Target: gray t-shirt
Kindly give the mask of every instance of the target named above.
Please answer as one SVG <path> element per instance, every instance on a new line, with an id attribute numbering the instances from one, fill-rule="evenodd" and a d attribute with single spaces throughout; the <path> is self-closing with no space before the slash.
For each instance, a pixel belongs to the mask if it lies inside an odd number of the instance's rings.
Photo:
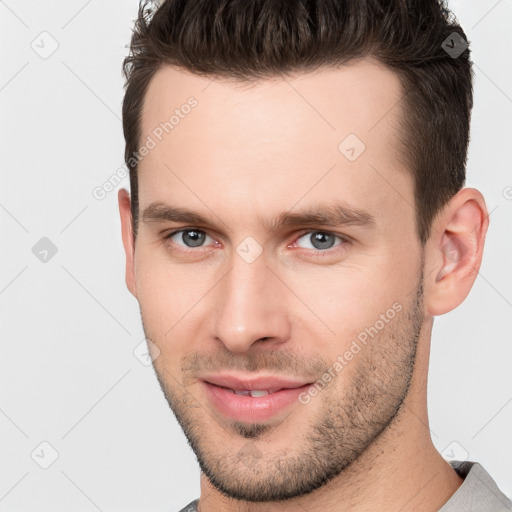
<path id="1" fill-rule="evenodd" d="M 199 502 L 199 498 L 191 502 L 185 507 L 178 512 L 197 512 L 197 505 Z"/>
<path id="2" fill-rule="evenodd" d="M 450 461 L 451 465 L 464 481 L 462 484 L 449 500 L 438 512 L 507 512 L 512 511 L 512 501 L 500 491 L 495 482 L 479 463 L 468 461 Z M 197 512 L 197 505 L 200 499 L 195 499 L 179 512 Z"/>
<path id="3" fill-rule="evenodd" d="M 442 508 L 437 512 L 501 512 L 512 511 L 512 501 L 502 493 L 492 478 L 479 463 L 468 461 L 450 461 L 451 465 L 464 480 L 462 484 Z"/>

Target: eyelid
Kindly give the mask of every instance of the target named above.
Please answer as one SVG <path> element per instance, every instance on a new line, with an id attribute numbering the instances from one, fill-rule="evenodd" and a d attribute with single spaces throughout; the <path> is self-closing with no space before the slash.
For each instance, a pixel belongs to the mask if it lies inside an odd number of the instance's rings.
<path id="1" fill-rule="evenodd" d="M 167 234 L 163 236 L 163 241 L 168 243 L 173 236 L 183 232 L 190 231 L 196 231 L 201 232 L 213 239 L 215 243 L 219 244 L 218 243 L 214 236 L 209 233 L 207 229 L 191 226 L 193 227 L 184 227 L 177 229 L 173 230 Z M 208 246 L 200 246 L 197 248 L 183 246 L 170 242 L 181 248 L 177 250 L 188 252 L 187 251 L 197 252 L 199 249 L 203 249 Z"/>
<path id="2" fill-rule="evenodd" d="M 341 234 L 334 231 L 328 229 L 316 228 L 310 228 L 308 229 L 304 229 L 297 234 L 295 238 L 293 243 L 307 234 L 318 232 L 333 235 L 341 239 L 346 242 L 352 241 L 352 238 L 345 234 Z M 216 236 L 211 235 L 208 229 L 195 226 L 187 226 L 174 230 L 167 234 L 162 238 L 168 239 L 177 234 L 184 231 L 198 231 L 202 232 L 213 238 Z"/>
<path id="3" fill-rule="evenodd" d="M 351 243 L 352 239 L 349 236 L 325 229 L 308 229 L 298 234 L 292 243 L 286 246 L 291 249 L 298 250 L 306 251 L 309 256 L 316 257 L 327 257 L 332 256 L 341 251 L 345 250 L 346 243 Z M 324 250 L 309 249 L 297 246 L 296 245 L 299 239 L 303 238 L 304 236 L 313 233 L 321 233 L 335 236 L 341 240 L 341 243 Z"/>
<path id="4" fill-rule="evenodd" d="M 352 238 L 345 234 L 338 233 L 334 231 L 328 229 L 316 228 L 309 228 L 311 229 L 306 229 L 302 231 L 296 236 L 295 240 L 297 240 L 308 234 L 315 233 L 321 233 L 333 235 L 341 239 L 342 240 L 347 242 L 352 241 Z"/>
<path id="5" fill-rule="evenodd" d="M 296 235 L 293 242 L 285 246 L 294 250 L 305 251 L 308 257 L 315 258 L 328 258 L 346 250 L 346 244 L 352 242 L 352 238 L 347 235 L 337 233 L 327 229 L 313 228 L 303 230 Z M 304 236 L 316 232 L 333 235 L 341 240 L 341 243 L 330 248 L 323 250 L 307 249 L 296 246 L 297 241 Z M 175 247 L 170 250 L 187 255 L 199 254 L 209 246 L 199 246 L 196 248 L 183 246 L 170 241 L 170 238 L 179 233 L 187 231 L 200 231 L 211 237 L 217 245 L 214 247 L 209 247 L 209 253 L 218 246 L 219 242 L 210 234 L 208 229 L 192 226 L 186 226 L 172 231 L 168 234 L 164 236 L 163 240 L 164 244 L 169 243 Z"/>

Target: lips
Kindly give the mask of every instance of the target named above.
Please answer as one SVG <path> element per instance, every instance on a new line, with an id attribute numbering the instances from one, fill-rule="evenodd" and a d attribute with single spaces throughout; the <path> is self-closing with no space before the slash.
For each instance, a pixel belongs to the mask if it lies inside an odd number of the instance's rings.
<path id="1" fill-rule="evenodd" d="M 209 401 L 223 416 L 245 422 L 266 421 L 291 407 L 298 402 L 299 395 L 307 390 L 312 383 L 272 376 L 262 376 L 254 378 L 247 378 L 231 375 L 204 376 L 202 383 L 204 392 Z"/>
<path id="2" fill-rule="evenodd" d="M 306 380 L 289 379 L 284 377 L 276 376 L 265 376 L 251 377 L 238 376 L 234 374 L 224 374 L 222 375 L 215 375 L 205 376 L 202 380 L 218 386 L 230 389 L 236 391 L 266 390 L 272 393 L 284 389 L 291 389 L 298 388 L 310 383 Z"/>

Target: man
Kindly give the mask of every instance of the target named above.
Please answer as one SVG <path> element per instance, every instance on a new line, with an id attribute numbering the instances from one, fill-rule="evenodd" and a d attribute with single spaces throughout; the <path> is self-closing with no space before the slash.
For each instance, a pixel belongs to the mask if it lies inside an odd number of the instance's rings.
<path id="1" fill-rule="evenodd" d="M 286 0 L 181 0 L 166 0 L 156 9 L 142 4 L 124 69 L 128 81 L 122 116 L 132 192 L 119 191 L 127 286 L 140 304 L 143 325 L 159 384 L 201 465 L 201 496 L 182 511 L 438 511 L 512 511 L 512 504 L 477 462 L 446 461 L 434 447 L 429 432 L 426 395 L 429 352 L 433 318 L 459 306 L 468 295 L 480 267 L 489 218 L 484 199 L 476 189 L 463 188 L 472 99 L 471 64 L 464 32 L 452 19 L 446 6 L 435 0 Z"/>

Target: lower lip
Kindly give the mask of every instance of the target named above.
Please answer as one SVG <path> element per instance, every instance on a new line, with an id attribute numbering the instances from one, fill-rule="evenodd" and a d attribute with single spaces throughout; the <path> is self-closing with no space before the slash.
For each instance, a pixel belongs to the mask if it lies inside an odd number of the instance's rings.
<path id="1" fill-rule="evenodd" d="M 289 407 L 294 403 L 298 403 L 298 396 L 309 388 L 312 384 L 307 384 L 297 388 L 285 389 L 260 397 L 253 397 L 245 395 L 238 395 L 226 388 L 215 385 L 205 381 L 202 381 L 209 399 L 220 412 L 226 416 L 240 421 L 251 422 L 265 421 Z"/>

